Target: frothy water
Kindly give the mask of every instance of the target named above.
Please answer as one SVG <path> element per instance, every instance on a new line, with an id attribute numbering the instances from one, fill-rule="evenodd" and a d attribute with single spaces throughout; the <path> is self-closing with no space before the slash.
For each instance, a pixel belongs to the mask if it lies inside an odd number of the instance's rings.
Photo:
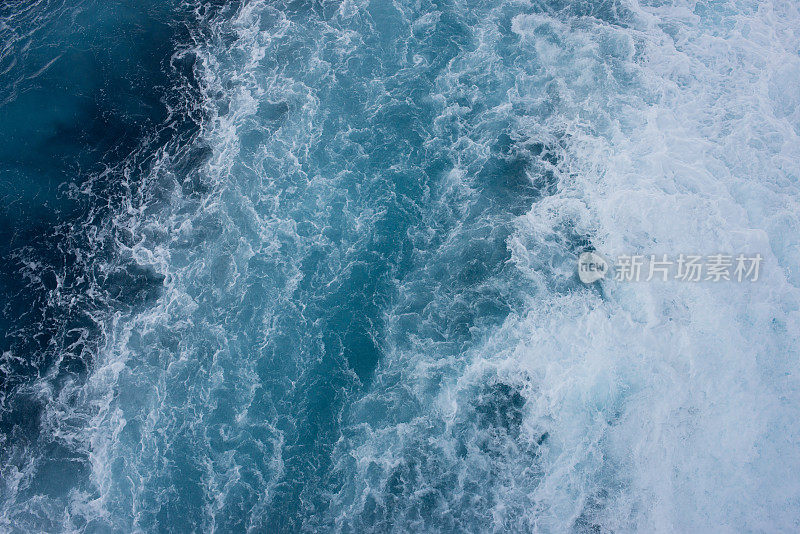
<path id="1" fill-rule="evenodd" d="M 39 239 L 4 244 L 4 324 L 0 526 L 15 531 L 651 532 L 746 531 L 792 532 L 800 521 L 800 385 L 797 380 L 800 328 L 800 138 L 800 12 L 794 2 L 692 1 L 253 2 L 140 7 L 141 28 L 162 28 L 159 52 L 112 48 L 121 82 L 99 79 L 91 88 L 151 84 L 157 106 L 118 94 L 108 105 L 126 141 L 109 147 L 87 136 L 76 142 L 77 166 L 49 167 L 54 184 L 70 178 L 43 210 L 61 201 Z M 607 254 L 760 253 L 764 258 L 760 280 L 752 283 L 625 283 L 607 279 L 588 286 L 577 279 L 576 258 L 587 249 Z M 96 17 L 86 25 L 102 37 L 127 20 L 124 9 L 100 16 L 100 5 L 40 3 L 36 10 L 3 7 L 0 33 L 18 36 L 37 31 L 56 36 L 67 12 Z M 33 60 L 21 36 L 0 54 L 0 123 L 14 125 L 35 80 L 60 64 L 45 53 Z M 20 185 L 33 167 L 3 152 L 4 198 L 38 206 Z M 7 207 L 3 220 L 22 229 L 24 215 Z M 42 113 L 41 125 L 65 122 Z"/>

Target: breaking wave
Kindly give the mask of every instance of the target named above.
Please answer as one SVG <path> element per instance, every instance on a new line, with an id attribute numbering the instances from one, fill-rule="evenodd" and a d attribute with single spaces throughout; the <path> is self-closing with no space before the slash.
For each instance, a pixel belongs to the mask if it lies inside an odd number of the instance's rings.
<path id="1" fill-rule="evenodd" d="M 63 118 L 38 118 L 53 134 L 36 145 L 12 147 L 16 154 L 67 138 L 77 165 L 49 167 L 51 204 L 21 188 L 39 163 L 2 152 L 7 197 L 39 210 L 42 230 L 24 234 L 25 210 L 4 209 L 3 223 L 18 236 L 4 243 L 2 380 L 0 526 L 11 531 L 280 531 L 587 532 L 794 531 L 800 519 L 800 471 L 800 353 L 800 165 L 800 12 L 794 2 L 725 0 L 517 1 L 256 1 L 140 7 L 130 15 L 152 32 L 110 51 L 98 81 L 75 80 L 101 110 L 76 99 L 53 104 L 58 110 L 81 109 L 71 131 Z M 9 36 L 0 56 L 2 124 L 15 124 L 40 76 L 58 76 L 70 47 L 33 57 L 29 43 L 60 42 L 66 21 L 81 21 L 107 41 L 127 11 L 41 1 L 33 7 L 0 9 L 0 35 Z M 759 252 L 765 260 L 757 283 L 579 283 L 576 256 L 589 248 L 608 254 Z"/>

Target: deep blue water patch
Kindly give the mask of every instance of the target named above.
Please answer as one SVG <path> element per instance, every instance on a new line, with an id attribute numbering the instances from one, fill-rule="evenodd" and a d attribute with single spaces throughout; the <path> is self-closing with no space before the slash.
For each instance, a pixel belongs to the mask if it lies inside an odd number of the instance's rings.
<path id="1" fill-rule="evenodd" d="M 38 2 L 12 1 L 0 6 L 0 34 L 4 43 L 0 60 L 0 253 L 0 355 L 0 435 L 2 463 L 10 469 L 28 462 L 18 451 L 42 456 L 29 492 L 63 498 L 71 487 L 85 487 L 88 470 L 86 454 L 41 431 L 41 415 L 48 398 L 57 397 L 64 387 L 85 382 L 103 339 L 102 320 L 115 312 L 145 307 L 160 295 L 164 276 L 118 257 L 117 244 L 128 237 L 110 223 L 114 216 L 134 199 L 156 153 L 170 146 L 177 153 L 197 132 L 200 112 L 192 46 L 202 33 L 201 20 L 213 16 L 213 5 L 199 12 L 177 2 Z M 196 153 L 178 160 L 188 181 L 198 164 Z M 47 384 L 52 393 L 43 397 L 36 384 Z M 57 529 L 57 523 L 42 523 L 38 528 Z M 73 421 L 76 432 L 86 421 Z M 117 264 L 109 271 L 101 266 Z"/>

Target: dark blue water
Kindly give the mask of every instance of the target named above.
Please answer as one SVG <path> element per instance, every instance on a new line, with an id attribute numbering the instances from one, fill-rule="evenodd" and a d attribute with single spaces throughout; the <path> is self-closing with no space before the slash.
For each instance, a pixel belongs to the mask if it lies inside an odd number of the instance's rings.
<path id="1" fill-rule="evenodd" d="M 791 130 L 800 102 L 773 95 L 796 71 L 776 69 L 763 91 L 776 102 L 766 120 L 755 112 L 761 102 L 733 82 L 729 69 L 741 69 L 738 80 L 760 75 L 720 49 L 690 44 L 711 36 L 740 51 L 761 50 L 755 36 L 779 23 L 746 3 L 572 2 L 195 1 L 123 2 L 15 0 L 0 7 L 0 329 L 0 529 L 13 532 L 580 532 L 701 530 L 735 524 L 781 530 L 796 520 L 798 487 L 769 483 L 776 457 L 800 466 L 796 453 L 775 434 L 796 435 L 790 400 L 798 398 L 787 365 L 796 317 L 797 284 L 780 270 L 792 261 L 792 239 L 780 238 L 792 215 L 770 223 L 760 202 L 791 203 L 795 189 L 768 185 L 793 161 Z M 638 252 L 763 245 L 769 242 L 773 269 L 761 287 L 580 284 L 575 259 L 586 248 Z M 734 131 L 752 128 L 758 172 L 749 186 L 725 180 L 744 174 Z M 720 201 L 752 215 L 748 223 L 703 210 Z M 736 315 L 753 301 L 767 311 Z M 762 421 L 741 432 L 740 420 Z"/>
<path id="2" fill-rule="evenodd" d="M 182 144 L 197 131 L 196 83 L 191 55 L 182 56 L 199 30 L 198 15 L 177 4 L 132 2 L 109 7 L 93 2 L 13 2 L 4 4 L 1 12 L 3 41 L 0 128 L 0 170 L 2 185 L 0 294 L 3 302 L 0 348 L 3 352 L 2 397 L 3 464 L 9 469 L 22 469 L 30 454 L 41 455 L 31 490 L 54 496 L 65 496 L 70 487 L 81 487 L 88 474 L 85 455 L 44 432 L 49 395 L 57 396 L 73 387 L 84 387 L 104 338 L 100 315 L 143 306 L 160 295 L 163 276 L 129 262 L 111 273 L 102 268 L 117 255 L 115 241 L 123 237 L 114 231 L 110 220 L 141 183 L 153 154 L 164 146 Z M 30 523 L 27 529 L 60 529 L 60 522 L 41 518 Z M 43 382 L 53 389 L 44 398 L 40 395 Z M 64 422 L 72 429 L 81 422 Z"/>

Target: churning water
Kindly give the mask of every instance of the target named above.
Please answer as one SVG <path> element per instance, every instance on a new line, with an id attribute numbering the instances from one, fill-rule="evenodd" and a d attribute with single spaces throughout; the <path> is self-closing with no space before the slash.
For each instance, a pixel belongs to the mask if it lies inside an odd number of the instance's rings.
<path id="1" fill-rule="evenodd" d="M 300 0 L 192 1 L 10 0 L 0 5 L 0 254 L 0 382 L 0 530 L 100 532 L 795 532 L 800 526 L 800 8 L 794 0 Z M 577 280 L 576 259 L 586 249 L 618 254 L 747 252 L 764 256 L 760 279 L 751 283 L 624 283 L 609 279 L 587 286 Z"/>

